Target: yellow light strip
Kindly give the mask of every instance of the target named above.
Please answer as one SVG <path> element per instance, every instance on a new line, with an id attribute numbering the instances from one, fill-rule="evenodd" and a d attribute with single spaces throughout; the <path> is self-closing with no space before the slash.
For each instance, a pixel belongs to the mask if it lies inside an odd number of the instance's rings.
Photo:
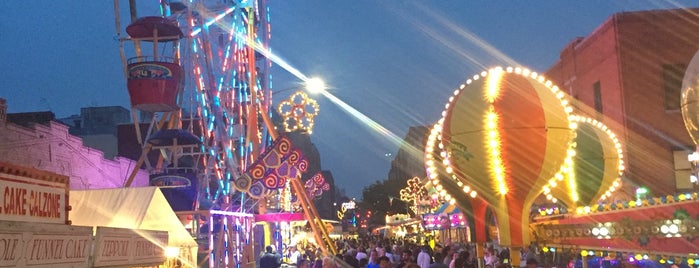
<path id="1" fill-rule="evenodd" d="M 501 195 L 505 195 L 508 191 L 505 179 L 506 173 L 506 169 L 501 154 L 501 145 L 500 134 L 498 130 L 498 126 L 499 116 L 495 110 L 493 104 L 500 94 L 500 89 L 499 85 L 502 79 L 503 71 L 501 67 L 498 67 L 491 69 L 487 75 L 487 82 L 485 94 L 485 98 L 491 105 L 485 115 L 486 137 L 486 147 L 489 153 L 489 166 L 492 178 L 494 178 L 497 186 L 497 190 Z"/>
<path id="2" fill-rule="evenodd" d="M 571 194 L 572 199 L 575 203 L 579 201 L 579 196 L 577 190 L 576 177 L 575 172 L 571 172 L 574 170 L 574 163 L 571 163 L 570 170 L 572 171 L 568 173 L 569 175 L 568 185 L 571 192 L 570 194 Z M 575 150 L 570 149 L 573 151 Z"/>
<path id="3" fill-rule="evenodd" d="M 485 95 L 486 100 L 490 103 L 494 103 L 497 98 L 498 98 L 500 93 L 500 89 L 499 85 L 501 80 L 503 71 L 501 67 L 497 67 L 490 70 L 490 74 L 488 75 L 487 84 Z"/>
<path id="4" fill-rule="evenodd" d="M 486 146 L 488 149 L 490 162 L 489 169 L 490 167 L 491 176 L 495 179 L 498 191 L 501 195 L 505 195 L 508 190 L 505 179 L 506 170 L 501 157 L 501 145 L 500 136 L 498 132 L 498 115 L 492 105 L 486 115 L 486 123 L 485 121 L 487 135 L 486 140 Z"/>

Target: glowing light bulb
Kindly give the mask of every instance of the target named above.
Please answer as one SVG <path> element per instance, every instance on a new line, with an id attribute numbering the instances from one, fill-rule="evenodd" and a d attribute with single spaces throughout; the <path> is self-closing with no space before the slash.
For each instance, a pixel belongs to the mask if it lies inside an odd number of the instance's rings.
<path id="1" fill-rule="evenodd" d="M 306 81 L 306 90 L 307 90 L 312 93 L 319 93 L 325 91 L 326 87 L 325 82 L 319 78 L 315 77 L 311 78 Z"/>

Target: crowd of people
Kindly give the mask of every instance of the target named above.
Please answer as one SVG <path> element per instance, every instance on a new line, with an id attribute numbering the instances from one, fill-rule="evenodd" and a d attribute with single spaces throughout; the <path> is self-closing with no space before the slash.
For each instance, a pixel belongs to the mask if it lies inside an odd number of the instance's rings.
<path id="1" fill-rule="evenodd" d="M 277 268 L 287 264 L 299 268 L 342 268 L 346 267 L 353 268 L 478 268 L 480 262 L 485 268 L 501 268 L 510 267 L 510 252 L 507 248 L 499 250 L 493 247 L 487 247 L 481 260 L 477 257 L 474 245 L 466 243 L 447 243 L 443 245 L 437 244 L 433 247 L 426 245 L 421 245 L 405 240 L 392 240 L 375 237 L 369 237 L 362 239 L 347 239 L 334 241 L 338 252 L 335 256 L 328 256 L 321 253 L 319 248 L 308 245 L 300 250 L 293 245 L 289 249 L 279 253 L 274 252 L 274 248 L 270 246 L 266 248 L 265 253 L 260 257 L 259 268 Z M 520 255 L 529 267 L 538 267 L 537 255 L 525 248 Z"/>

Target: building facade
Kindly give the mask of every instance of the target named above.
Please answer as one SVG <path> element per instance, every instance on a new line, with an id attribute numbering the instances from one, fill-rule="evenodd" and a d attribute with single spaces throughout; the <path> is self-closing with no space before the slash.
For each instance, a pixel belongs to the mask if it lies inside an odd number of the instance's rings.
<path id="1" fill-rule="evenodd" d="M 615 132 L 624 146 L 626 171 L 625 177 L 639 186 L 648 187 L 653 195 L 665 195 L 692 189 L 693 185 L 689 181 L 691 167 L 686 157 L 695 149 L 685 127 L 680 109 L 681 86 L 685 69 L 699 47 L 699 8 L 616 13 L 596 28 L 589 36 L 576 38 L 561 51 L 559 60 L 545 74 L 570 96 L 577 113 L 586 115 L 603 122 Z"/>
<path id="2" fill-rule="evenodd" d="M 7 105 L 4 99 L 0 99 L 0 114 L 8 115 L 0 122 L 0 162 L 4 162 L 51 172 L 70 177 L 70 188 L 74 190 L 112 188 L 122 187 L 136 163 L 128 158 L 117 157 L 110 159 L 105 158 L 102 151 L 86 146 L 81 138 L 70 134 L 67 126 L 56 121 L 51 112 L 40 112 L 35 115 L 31 113 L 13 114 L 6 114 Z M 137 173 L 132 186 L 148 186 L 148 173 L 142 170 Z M 37 123 L 36 118 L 41 119 Z"/>
<path id="3" fill-rule="evenodd" d="M 427 177 L 424 163 L 424 152 L 429 130 L 428 126 L 411 126 L 408 130 L 399 149 L 391 163 L 391 167 L 388 174 L 388 180 L 398 182 L 402 187 L 406 187 L 406 182 L 413 177 L 417 177 L 424 180 Z"/>
<path id="4" fill-rule="evenodd" d="M 126 108 L 119 106 L 108 106 L 104 107 L 85 107 L 80 109 L 80 115 L 73 115 L 69 117 L 57 120 L 70 127 L 68 132 L 73 135 L 81 137 L 85 145 L 91 147 L 96 148 L 104 152 L 105 157 L 110 159 L 117 155 L 118 140 L 117 135 L 117 126 L 123 124 L 131 124 L 130 112 Z"/>

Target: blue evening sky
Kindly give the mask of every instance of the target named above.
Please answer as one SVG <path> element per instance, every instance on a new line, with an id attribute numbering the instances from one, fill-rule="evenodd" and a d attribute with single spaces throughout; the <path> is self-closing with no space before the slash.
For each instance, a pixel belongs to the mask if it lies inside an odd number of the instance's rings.
<path id="1" fill-rule="evenodd" d="M 615 12 L 699 6 L 696 1 L 595 0 L 521 1 L 463 0 L 426 1 L 410 0 L 270 0 L 273 51 L 307 76 L 320 76 L 326 81 L 332 94 L 402 139 L 410 126 L 433 124 L 437 120 L 450 93 L 469 77 L 492 66 L 520 65 L 542 72 L 557 60 L 560 50 L 575 37 L 587 35 Z M 130 108 L 117 42 L 113 1 L 32 1 L 8 0 L 0 11 L 0 70 L 2 81 L 0 96 L 8 100 L 8 112 L 53 111 L 59 118 L 79 113 L 81 107 L 118 105 Z M 332 171 L 338 186 L 345 189 L 350 196 L 360 198 L 362 187 L 387 177 L 392 157 L 399 147 L 392 140 L 363 121 L 347 113 L 324 97 L 316 96 L 321 108 L 311 139 L 321 152 L 323 169 Z M 275 64 L 273 71 L 275 89 L 281 90 L 295 86 L 301 81 Z M 156 0 L 140 1 L 139 16 L 157 15 Z M 120 1 L 124 26 L 127 22 L 128 1 Z"/>

